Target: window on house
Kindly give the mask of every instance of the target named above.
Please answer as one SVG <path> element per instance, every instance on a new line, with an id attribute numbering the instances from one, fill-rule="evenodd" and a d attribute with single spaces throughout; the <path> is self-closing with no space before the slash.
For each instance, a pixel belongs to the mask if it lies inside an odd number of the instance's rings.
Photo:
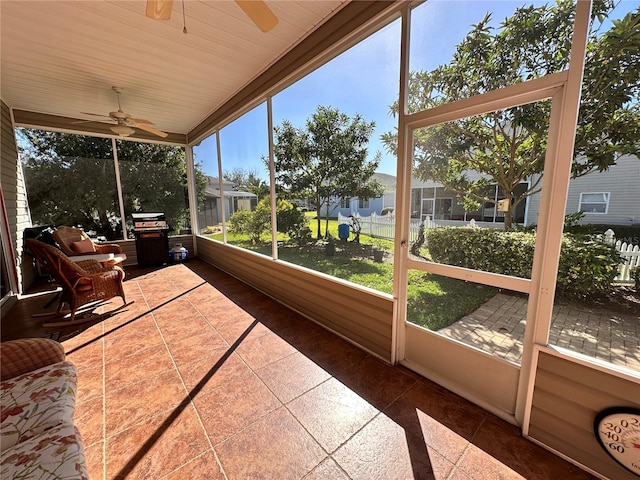
<path id="1" fill-rule="evenodd" d="M 608 211 L 610 192 L 598 192 L 596 193 L 580 193 L 579 210 L 587 214 L 606 214 Z"/>
<path id="2" fill-rule="evenodd" d="M 350 197 L 346 197 L 341 200 L 341 208 L 346 209 L 350 208 L 351 199 Z"/>
<path id="3" fill-rule="evenodd" d="M 359 199 L 358 206 L 359 209 L 368 209 L 370 204 L 369 199 Z"/>

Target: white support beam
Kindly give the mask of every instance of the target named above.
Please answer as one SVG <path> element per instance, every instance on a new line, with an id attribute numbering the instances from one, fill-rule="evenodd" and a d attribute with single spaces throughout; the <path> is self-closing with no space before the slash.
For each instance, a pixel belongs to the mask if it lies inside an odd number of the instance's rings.
<path id="1" fill-rule="evenodd" d="M 534 378 L 537 365 L 534 359 L 534 346 L 547 344 L 552 315 L 560 253 L 567 195 L 572 163 L 578 114 L 591 8 L 591 0 L 578 0 L 577 5 L 569 67 L 566 86 L 553 97 L 541 199 L 540 211 L 532 271 L 532 287 L 526 323 L 521 369 L 516 407 L 516 419 L 522 425 L 524 434 L 528 434 L 528 421 L 533 393 Z"/>

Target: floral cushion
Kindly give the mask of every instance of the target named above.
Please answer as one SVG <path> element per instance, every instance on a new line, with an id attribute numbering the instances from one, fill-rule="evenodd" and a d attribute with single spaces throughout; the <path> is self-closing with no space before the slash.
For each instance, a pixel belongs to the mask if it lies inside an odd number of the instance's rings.
<path id="1" fill-rule="evenodd" d="M 3 452 L 8 448 L 46 431 L 63 423 L 72 425 L 75 405 L 76 383 L 76 371 L 72 362 L 62 361 L 4 381 L 0 383 L 0 403 L 1 407 L 0 430 L 0 447 Z"/>
<path id="2" fill-rule="evenodd" d="M 0 479 L 36 479 L 40 480 L 51 479 L 61 480 L 66 479 L 81 480 L 88 479 L 86 468 L 85 457 L 79 432 L 73 424 L 63 424 L 39 434 L 2 452 L 0 459 L 1 470 Z"/>

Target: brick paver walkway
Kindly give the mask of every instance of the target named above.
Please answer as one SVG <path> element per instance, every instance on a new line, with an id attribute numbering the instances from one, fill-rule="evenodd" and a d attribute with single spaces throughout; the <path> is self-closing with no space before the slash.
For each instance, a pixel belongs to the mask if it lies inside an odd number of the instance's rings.
<path id="1" fill-rule="evenodd" d="M 571 306 L 562 305 L 554 307 L 549 343 L 615 364 L 640 371 L 640 316 L 608 314 L 599 311 Z M 513 295 L 497 294 L 475 311 L 448 327 L 439 331 L 441 334 L 517 363 L 521 362 L 527 303 L 527 298 Z"/>

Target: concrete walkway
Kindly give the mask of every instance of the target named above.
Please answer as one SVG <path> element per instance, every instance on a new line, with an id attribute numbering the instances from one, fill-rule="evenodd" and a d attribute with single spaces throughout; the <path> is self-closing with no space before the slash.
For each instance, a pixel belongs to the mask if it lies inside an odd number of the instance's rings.
<path id="1" fill-rule="evenodd" d="M 575 351 L 614 364 L 640 371 L 640 315 L 618 315 L 614 312 L 560 305 L 554 307 L 549 343 Z M 527 308 L 527 298 L 523 296 L 497 294 L 476 310 L 452 325 L 439 331 L 443 335 L 450 337 L 516 363 L 521 363 L 523 341 Z"/>

